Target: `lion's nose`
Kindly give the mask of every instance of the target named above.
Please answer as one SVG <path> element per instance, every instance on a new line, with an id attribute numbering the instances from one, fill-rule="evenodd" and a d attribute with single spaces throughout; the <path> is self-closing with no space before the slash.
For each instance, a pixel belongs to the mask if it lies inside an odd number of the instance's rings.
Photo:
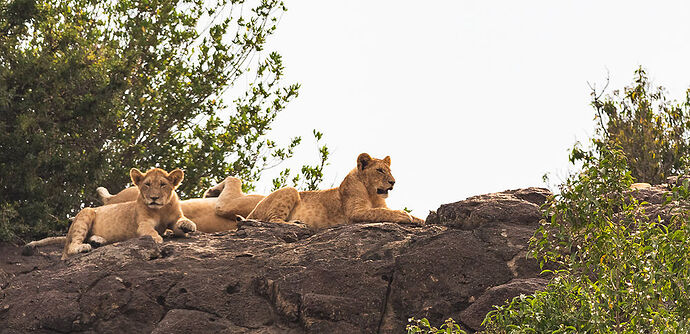
<path id="1" fill-rule="evenodd" d="M 392 181 L 388 181 L 392 187 L 395 183 L 395 182 L 393 179 Z"/>
<path id="2" fill-rule="evenodd" d="M 154 201 L 155 201 L 161 197 L 157 196 L 151 196 L 150 199 Z"/>

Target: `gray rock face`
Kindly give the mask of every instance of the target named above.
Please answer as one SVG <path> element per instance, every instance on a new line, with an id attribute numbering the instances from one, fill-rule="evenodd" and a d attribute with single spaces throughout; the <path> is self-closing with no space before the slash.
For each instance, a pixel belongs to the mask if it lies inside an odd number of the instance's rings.
<path id="1" fill-rule="evenodd" d="M 503 304 L 507 299 L 543 287 L 546 281 L 535 279 L 539 273 L 538 263 L 525 257 L 526 246 L 540 219 L 538 207 L 549 194 L 545 189 L 530 188 L 473 197 L 456 203 L 443 205 L 429 217 L 427 226 L 422 227 L 385 223 L 354 224 L 313 232 L 299 225 L 245 222 L 237 231 L 195 235 L 187 239 L 170 239 L 159 245 L 147 237 L 106 246 L 61 262 L 58 247 L 44 247 L 35 256 L 20 256 L 20 248 L 4 246 L 0 255 L 0 333 L 35 331 L 42 333 L 68 332 L 135 333 L 403 333 L 409 317 L 425 317 L 437 325 L 450 316 L 471 332 L 480 329 L 479 325 L 493 304 Z"/>
<path id="2" fill-rule="evenodd" d="M 493 309 L 493 305 L 500 305 L 510 301 L 515 297 L 521 295 L 529 295 L 538 290 L 544 289 L 549 281 L 539 278 L 529 278 L 525 279 L 514 279 L 507 283 L 489 288 L 477 300 L 460 313 L 460 319 L 468 326 L 472 328 L 480 328 L 485 315 Z"/>

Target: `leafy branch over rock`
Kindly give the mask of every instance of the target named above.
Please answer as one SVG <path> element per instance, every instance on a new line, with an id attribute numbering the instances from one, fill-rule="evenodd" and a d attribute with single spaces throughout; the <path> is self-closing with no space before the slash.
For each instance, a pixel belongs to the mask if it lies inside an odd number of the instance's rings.
<path id="1" fill-rule="evenodd" d="M 251 190 L 264 169 L 291 157 L 300 140 L 294 137 L 282 148 L 265 136 L 276 117 L 298 95 L 299 84 L 283 84 L 284 66 L 279 53 L 263 51 L 268 37 L 275 32 L 277 22 L 286 9 L 282 1 L 201 0 L 66 0 L 17 0 L 0 2 L 0 161 L 0 239 L 33 238 L 64 229 L 68 218 L 82 207 L 97 204 L 94 189 L 98 186 L 121 190 L 128 182 L 128 168 L 160 167 L 168 170 L 179 167 L 185 169 L 185 179 L 179 190 L 181 196 L 199 196 L 205 188 L 230 174 L 245 180 L 245 190 Z"/>

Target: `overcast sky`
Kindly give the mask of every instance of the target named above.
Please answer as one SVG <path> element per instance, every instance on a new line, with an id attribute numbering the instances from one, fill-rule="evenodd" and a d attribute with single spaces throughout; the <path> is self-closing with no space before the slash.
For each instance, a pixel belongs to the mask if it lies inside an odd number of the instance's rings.
<path id="1" fill-rule="evenodd" d="M 292 135 L 302 135 L 304 140 L 293 165 L 317 160 L 311 130 L 319 129 L 332 152 L 324 186 L 337 186 L 354 166 L 357 155 L 363 151 L 381 159 L 390 154 L 396 185 L 387 202 L 392 209 L 411 208 L 414 214 L 424 219 L 430 209 L 474 195 L 531 186 L 544 186 L 541 176 L 548 172 L 556 183 L 568 174 L 567 152 L 577 140 L 586 141 L 594 126 L 588 82 L 603 86 L 608 70 L 613 90 L 630 84 L 637 65 L 643 65 L 655 84 L 665 86 L 672 98 L 681 99 L 690 85 L 690 1 L 360 1 L 286 0 L 288 8 L 266 50 L 281 52 L 287 73 L 285 82 L 301 82 L 300 96 L 276 119 L 271 137 L 284 142 Z M 270 191 L 270 171 L 256 189 L 260 192 Z"/>

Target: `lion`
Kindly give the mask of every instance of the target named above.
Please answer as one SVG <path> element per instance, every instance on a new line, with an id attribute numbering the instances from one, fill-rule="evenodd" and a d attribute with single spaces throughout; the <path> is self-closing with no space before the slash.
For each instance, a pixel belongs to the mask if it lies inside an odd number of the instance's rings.
<path id="1" fill-rule="evenodd" d="M 195 223 L 198 232 L 210 233 L 237 229 L 237 220 L 246 217 L 265 196 L 254 194 L 247 195 L 242 192 L 242 181 L 234 177 L 228 177 L 217 185 L 206 190 L 203 198 L 197 198 L 179 201 L 184 215 Z M 103 205 L 110 205 L 136 201 L 140 194 L 138 186 L 131 186 L 112 196 L 105 187 L 98 187 L 96 191 Z M 65 244 L 66 236 L 55 236 L 27 243 L 23 248 L 22 255 L 33 255 L 37 247 L 55 244 Z M 98 236 L 94 236 L 88 241 L 94 246 L 101 246 Z M 183 231 L 177 231 L 177 236 L 184 236 Z"/>
<path id="2" fill-rule="evenodd" d="M 387 222 L 424 224 L 424 220 L 409 215 L 406 211 L 388 209 L 385 200 L 388 196 L 388 192 L 393 189 L 395 182 L 390 170 L 391 160 L 388 155 L 383 159 L 375 159 L 365 152 L 357 156 L 357 167 L 350 171 L 339 187 L 326 190 L 308 191 L 299 192 L 293 187 L 282 188 L 270 194 L 260 202 L 247 218 L 262 221 L 285 223 L 300 222 L 305 224 L 312 229 L 317 230 L 334 226 L 362 222 Z"/>
<path id="3" fill-rule="evenodd" d="M 196 224 L 183 214 L 178 196 L 175 191 L 184 178 L 183 170 L 176 169 L 169 173 L 159 168 L 154 168 L 144 173 L 133 167 L 130 171 L 131 180 L 141 191 L 135 201 L 114 204 L 93 208 L 85 208 L 78 213 L 68 231 L 62 255 L 63 260 L 74 254 L 91 251 L 92 247 L 89 243 L 83 243 L 88 238 L 89 242 L 99 245 L 121 241 L 146 235 L 151 236 L 157 244 L 163 242 L 161 235 L 166 229 L 170 229 L 178 235 L 196 231 Z"/>
<path id="4" fill-rule="evenodd" d="M 204 194 L 204 198 L 196 198 L 180 201 L 183 213 L 197 225 L 197 231 L 209 233 L 237 229 L 237 218 L 247 216 L 264 197 L 263 195 L 253 194 L 243 194 L 242 189 L 242 180 L 234 177 L 228 177 L 219 184 L 207 190 Z M 97 192 L 101 200 L 105 205 L 128 202 L 136 199 L 139 194 L 138 188 L 134 186 L 125 189 L 114 195 L 110 194 L 106 188 L 102 187 L 97 188 Z"/>

